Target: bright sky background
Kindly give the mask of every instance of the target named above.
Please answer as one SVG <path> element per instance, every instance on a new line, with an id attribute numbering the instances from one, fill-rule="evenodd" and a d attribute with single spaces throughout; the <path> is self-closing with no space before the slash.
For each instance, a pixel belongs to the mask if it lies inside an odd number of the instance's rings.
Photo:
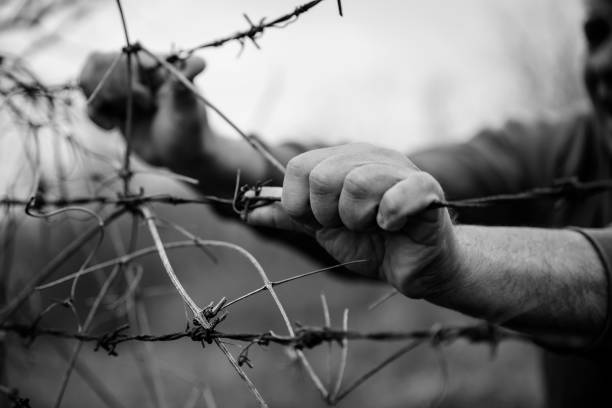
<path id="1" fill-rule="evenodd" d="M 532 0 L 388 0 L 382 1 L 344 0 L 345 18 L 339 18 L 334 1 L 328 0 L 284 30 L 269 30 L 260 41 L 261 51 L 248 44 L 239 58 L 237 44 L 200 53 L 208 62 L 207 72 L 196 81 L 209 98 L 245 129 L 258 132 L 269 141 L 295 139 L 307 141 L 315 138 L 330 142 L 354 140 L 369 141 L 406 150 L 427 144 L 466 137 L 483 125 L 496 125 L 508 117 L 530 113 L 550 103 L 553 74 L 550 70 L 572 70 L 579 61 L 575 56 L 582 46 L 579 37 L 581 14 L 580 1 Z M 221 1 L 185 0 L 129 0 L 124 3 L 132 38 L 160 51 L 169 50 L 172 45 L 187 47 L 248 27 L 241 13 L 247 13 L 254 22 L 265 16 L 274 17 L 293 9 L 300 2 L 281 0 L 227 0 Z M 99 0 L 89 14 L 71 23 L 58 17 L 45 23 L 41 31 L 9 33 L 0 38 L 0 48 L 18 53 L 25 50 L 35 36 L 46 31 L 57 32 L 60 39 L 28 55 L 35 70 L 50 81 L 57 82 L 76 77 L 86 55 L 93 50 L 114 50 L 122 47 L 123 39 L 114 0 Z M 214 126 L 224 127 L 213 117 Z M 546 96 L 533 98 L 537 92 Z"/>

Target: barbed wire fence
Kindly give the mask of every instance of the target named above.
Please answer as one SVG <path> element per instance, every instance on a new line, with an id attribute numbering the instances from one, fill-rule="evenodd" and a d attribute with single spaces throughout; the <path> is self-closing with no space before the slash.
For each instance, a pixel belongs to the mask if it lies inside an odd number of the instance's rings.
<path id="1" fill-rule="evenodd" d="M 494 348 L 499 342 L 509 340 L 532 341 L 526 337 L 487 322 L 461 327 L 435 326 L 431 329 L 406 332 L 360 332 L 349 330 L 348 309 L 344 310 L 342 328 L 331 327 L 326 298 L 322 298 L 326 325 L 322 327 L 296 325 L 292 322 L 276 292 L 276 287 L 347 265 L 340 264 L 273 282 L 254 256 L 239 246 L 231 243 L 200 238 L 179 225 L 162 219 L 153 210 L 152 205 L 214 204 L 231 206 L 242 212 L 278 199 L 259 194 L 259 187 L 237 189 L 234 197 L 203 196 L 188 198 L 168 194 L 150 195 L 135 189 L 132 182 L 135 172 L 132 166 L 132 135 L 134 108 L 131 84 L 136 64 L 131 61 L 140 54 L 148 55 L 223 120 L 278 172 L 284 173 L 284 165 L 258 139 L 248 135 L 218 107 L 204 96 L 175 66 L 199 50 L 237 42 L 241 49 L 250 44 L 259 48 L 258 41 L 267 30 L 284 28 L 325 0 L 310 1 L 277 18 L 254 21 L 245 15 L 248 28 L 218 39 L 177 51 L 164 58 L 158 56 L 143 43 L 132 40 L 120 0 L 116 0 L 126 43 L 87 100 L 91 104 L 115 69 L 126 69 L 128 94 L 125 109 L 125 149 L 121 165 L 113 164 L 114 172 L 101 179 L 91 195 L 71 196 L 61 182 L 56 193 L 45 183 L 40 164 L 40 130 L 49 130 L 82 154 L 108 161 L 80 144 L 70 130 L 76 83 L 48 85 L 39 80 L 20 57 L 0 55 L 0 88 L 1 108 L 23 137 L 24 148 L 34 180 L 27 194 L 15 195 L 10 188 L 6 196 L 0 197 L 2 264 L 2 306 L 0 310 L 0 329 L 7 335 L 17 336 L 30 343 L 42 336 L 75 340 L 73 349 L 59 351 L 67 357 L 68 364 L 53 404 L 56 408 L 61 405 L 72 374 L 77 369 L 92 383 L 92 387 L 108 406 L 119 407 L 124 406 L 95 376 L 79 363 L 79 354 L 86 343 L 113 356 L 122 352 L 122 344 L 130 342 L 172 342 L 187 339 L 205 346 L 214 345 L 225 357 L 237 375 L 246 385 L 260 406 L 267 406 L 266 400 L 244 369 L 252 364 L 249 355 L 251 347 L 276 345 L 292 349 L 314 386 L 326 402 L 335 405 L 387 365 L 424 343 L 437 347 L 462 339 L 470 342 L 490 344 Z M 170 250 L 197 246 L 213 257 L 212 248 L 228 248 L 246 258 L 261 278 L 262 286 L 232 300 L 222 297 L 203 307 L 195 302 L 177 276 L 168 256 Z M 80 214 L 93 221 L 91 226 L 77 233 L 75 238 L 16 290 L 9 292 L 6 283 L 10 278 L 15 230 L 18 226 L 21 211 L 28 216 L 48 220 L 59 215 Z M 142 270 L 136 260 L 156 253 L 164 270 L 189 312 L 187 328 L 183 331 L 158 335 L 149 333 L 146 313 L 140 299 Z M 612 190 L 612 180 L 579 181 L 566 179 L 558 184 L 516 194 L 434 203 L 431 208 L 478 208 L 529 200 L 554 199 L 572 196 L 586 196 Z M 222 324 L 232 305 L 265 291 L 272 298 L 285 325 L 286 333 L 225 333 Z M 400 342 L 402 347 L 349 383 L 344 380 L 349 341 Z M 325 385 L 304 352 L 323 344 L 338 344 L 342 352 L 334 380 Z M 17 317 L 33 294 L 63 283 L 70 283 L 70 294 L 64 299 L 52 302 L 24 323 Z M 132 227 L 125 246 L 117 244 L 117 258 L 93 264 L 95 256 L 105 234 L 118 235 L 117 220 L 131 216 Z M 83 321 L 79 320 L 75 301 L 77 282 L 91 275 L 98 276 L 99 287 Z M 105 302 L 124 305 L 124 311 L 114 308 L 117 318 L 129 322 L 108 332 L 94 333 L 93 323 Z M 77 324 L 75 331 L 45 327 L 43 320 L 50 311 L 63 306 L 75 317 Z M 151 392 L 160 407 L 163 397 L 151 350 L 145 347 L 146 366 L 153 370 Z M 8 384 L 1 384 L 0 390 L 16 407 L 29 407 L 28 398 Z M 137 249 L 138 224 L 145 223 L 154 246 Z M 161 226 L 172 228 L 186 238 L 182 241 L 164 242 L 159 233 Z M 66 268 L 67 262 L 80 253 L 84 259 L 76 272 Z M 121 190 L 103 194 L 105 186 L 116 179 L 121 181 Z M 225 344 L 229 340 L 245 345 L 236 357 Z M 113 284 L 120 277 L 125 278 L 126 288 L 122 293 L 113 293 Z M 59 165 L 56 170 L 59 180 L 66 179 L 66 170 Z M 342 15 L 342 2 L 337 0 L 337 12 Z M 95 272 L 110 271 L 102 279 Z M 169 177 L 181 179 L 178 175 L 168 174 Z"/>

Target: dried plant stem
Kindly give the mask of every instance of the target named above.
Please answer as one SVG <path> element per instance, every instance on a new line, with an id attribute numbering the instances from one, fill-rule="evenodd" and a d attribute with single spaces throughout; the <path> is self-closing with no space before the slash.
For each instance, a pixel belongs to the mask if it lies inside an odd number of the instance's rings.
<path id="1" fill-rule="evenodd" d="M 118 274 L 120 267 L 115 267 L 115 268 L 108 277 L 100 289 L 82 327 L 81 332 L 86 333 L 89 329 L 103 299 L 106 295 L 111 285 Z M 68 383 L 75 366 L 79 354 L 84 343 L 80 340 L 76 345 L 69 360 L 69 366 L 63 378 L 58 395 L 55 401 L 54 408 L 59 408 L 63 399 Z"/>
<path id="2" fill-rule="evenodd" d="M 171 281 L 181 296 L 185 304 L 189 307 L 195 318 L 201 326 L 207 329 L 211 329 L 211 323 L 202 315 L 202 310 L 191 298 L 187 293 L 176 276 L 165 250 L 164 245 L 157 229 L 153 215 L 147 207 L 141 207 L 141 211 L 146 221 L 150 232 L 165 270 Z M 214 339 L 215 344 L 221 350 L 240 377 L 247 385 L 261 407 L 267 407 L 267 404 L 254 384 L 239 365 L 224 343 L 218 339 Z"/>
<path id="3" fill-rule="evenodd" d="M 126 255 L 106 261 L 100 263 L 84 269 L 80 273 L 81 277 L 88 274 L 114 266 L 118 264 L 126 264 L 140 258 L 157 252 L 157 246 L 151 246 L 138 250 Z M 177 241 L 164 244 L 164 247 L 167 251 L 181 248 L 192 247 L 207 245 L 207 241 L 195 242 L 192 240 L 186 240 L 184 241 Z M 36 287 L 35 290 L 43 290 L 71 280 L 75 277 L 77 273 L 70 274 L 48 283 Z"/>
<path id="4" fill-rule="evenodd" d="M 156 407 L 162 408 L 167 407 L 165 387 L 161 377 L 161 371 L 155 355 L 154 345 L 151 343 L 144 343 L 142 349 L 142 356 L 146 367 L 143 367 L 139 364 L 143 377 L 150 380 L 150 386 L 153 391 L 152 397 Z M 130 320 L 134 322 L 139 331 L 150 331 L 149 321 L 144 303 L 140 299 L 135 299 L 135 305 L 130 314 Z M 150 373 L 147 373 L 147 368 L 149 369 Z"/>
<path id="5" fill-rule="evenodd" d="M 344 376 L 345 371 L 348 357 L 348 338 L 343 338 L 341 344 L 341 357 L 337 376 L 335 385 L 329 399 L 329 403 L 335 404 L 338 395 L 341 387 Z M 349 312 L 348 309 L 344 309 L 343 318 L 343 329 L 345 332 L 348 331 L 348 316 Z"/>
<path id="6" fill-rule="evenodd" d="M 75 253 L 79 251 L 82 246 L 94 236 L 100 232 L 100 225 L 95 225 L 87 230 L 68 245 L 40 271 L 15 295 L 14 295 L 0 311 L 0 325 L 4 324 L 22 304 L 40 283 L 52 275 L 57 269 L 63 265 L 65 261 Z M 104 225 L 108 225 L 126 212 L 126 208 L 119 208 L 103 219 Z"/>
<path id="7" fill-rule="evenodd" d="M 395 296 L 399 294 L 399 291 L 396 289 L 392 289 L 373 302 L 368 306 L 368 311 L 371 311 L 375 309 Z"/>
<path id="8" fill-rule="evenodd" d="M 123 54 L 122 53 L 118 53 L 113 60 L 107 69 L 104 73 L 101 79 L 85 102 L 87 105 L 91 104 L 95 99 L 107 81 L 110 77 L 110 76 L 114 71 L 120 61 Z"/>
<path id="9" fill-rule="evenodd" d="M 149 394 L 153 404 L 157 408 L 167 408 L 167 403 L 165 389 L 161 376 L 161 371 L 154 350 L 154 345 L 151 343 L 145 343 L 138 347 L 134 347 L 132 357 L 133 355 L 144 382 L 149 389 Z M 140 290 L 139 285 L 142 275 L 142 271 L 135 272 L 128 261 L 120 264 L 125 273 L 128 286 L 123 297 L 126 303 L 126 313 L 131 325 L 139 331 L 150 332 L 150 325 L 145 306 L 140 296 Z M 121 241 L 117 228 L 112 229 L 118 234 L 116 246 L 118 253 L 129 254 L 134 252 L 138 241 L 138 230 L 140 221 L 139 217 L 132 217 L 132 223 L 129 243 L 127 248 L 122 245 L 118 245 Z M 121 297 L 113 302 L 117 304 L 122 301 Z"/>
<path id="10" fill-rule="evenodd" d="M 327 388 L 330 389 L 332 388 L 332 345 L 333 344 L 329 343 L 327 349 L 326 363 L 327 379 Z M 324 293 L 325 292 L 321 292 L 320 297 L 323 311 L 324 323 L 324 328 L 331 328 L 331 319 L 327 299 Z"/>
<path id="11" fill-rule="evenodd" d="M 105 383 L 99 379 L 95 371 L 89 368 L 86 363 L 77 360 L 75 363 L 75 370 L 80 377 L 84 380 L 106 406 L 111 407 L 120 408 L 124 407 L 121 401 L 114 396 L 106 387 Z M 70 362 L 72 353 L 67 348 L 66 344 L 62 342 L 52 342 L 52 344 L 63 358 L 68 362 Z"/>
<path id="12" fill-rule="evenodd" d="M 243 248 L 235 244 L 221 241 L 209 241 L 206 242 L 208 246 L 215 246 L 228 248 L 237 252 L 243 256 L 251 263 L 262 279 L 265 289 L 269 292 L 281 315 L 290 336 L 294 336 L 295 334 L 291 323 L 282 303 L 273 287 L 274 286 L 268 277 L 264 269 L 254 256 L 249 252 Z M 328 392 L 320 379 L 301 350 L 296 350 L 296 353 L 301 363 L 315 386 L 324 398 L 327 398 Z M 174 225 L 177 230 L 188 237 L 194 240 L 200 239 L 180 226 Z M 294 278 L 290 278 L 292 281 Z"/>
<path id="13" fill-rule="evenodd" d="M 116 0 L 117 7 L 120 15 L 122 28 L 124 33 L 125 43 L 124 53 L 126 54 L 126 70 L 127 74 L 126 78 L 127 84 L 126 116 L 125 125 L 123 131 L 126 142 L 126 147 L 124 155 L 123 166 L 120 176 L 124 184 L 124 196 L 130 195 L 130 183 L 132 176 L 130 164 L 132 148 L 133 103 L 133 93 L 132 82 L 133 72 L 132 61 L 133 53 L 132 44 L 129 37 L 129 33 L 122 5 L 121 0 Z"/>
<path id="14" fill-rule="evenodd" d="M 201 314 L 202 310 L 195 302 L 183 287 L 175 273 L 167 255 L 163 242 L 160 237 L 159 232 L 155 223 L 155 218 L 152 213 L 147 207 L 143 206 L 140 209 L 148 227 L 155 244 L 156 250 L 166 271 L 169 278 L 183 300 L 187 305 L 195 317 Z"/>
<path id="15" fill-rule="evenodd" d="M 395 352 L 373 368 L 365 373 L 348 386 L 334 399 L 333 403 L 336 404 L 346 397 L 358 387 L 389 364 L 415 348 L 422 343 L 422 340 L 413 340 L 408 344 Z"/>

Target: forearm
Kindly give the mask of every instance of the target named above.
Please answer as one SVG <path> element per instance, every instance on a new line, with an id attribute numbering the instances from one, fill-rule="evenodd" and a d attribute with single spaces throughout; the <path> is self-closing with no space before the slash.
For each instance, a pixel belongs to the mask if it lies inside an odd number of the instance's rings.
<path id="1" fill-rule="evenodd" d="M 607 310 L 607 281 L 604 268 L 596 252 L 587 239 L 577 232 L 569 230 L 551 230 L 524 228 L 456 226 L 456 233 L 459 259 L 455 278 L 441 291 L 427 298 L 434 303 L 477 317 L 483 318 L 535 336 L 546 343 L 563 346 L 573 346 L 586 344 L 597 336 L 603 327 Z"/>
<path id="2" fill-rule="evenodd" d="M 188 160 L 180 160 L 172 165 L 172 170 L 197 179 L 199 183 L 199 189 L 205 194 L 212 194 L 222 196 L 231 196 L 234 191 L 237 171 L 240 170 L 240 183 L 250 185 L 267 180 L 277 185 L 282 183 L 282 174 L 272 166 L 268 164 L 262 156 L 243 140 L 229 138 L 218 134 L 214 134 L 212 132 L 204 137 L 205 142 L 199 152 Z M 302 152 L 288 146 L 268 146 L 273 155 L 284 164 L 295 155 Z"/>

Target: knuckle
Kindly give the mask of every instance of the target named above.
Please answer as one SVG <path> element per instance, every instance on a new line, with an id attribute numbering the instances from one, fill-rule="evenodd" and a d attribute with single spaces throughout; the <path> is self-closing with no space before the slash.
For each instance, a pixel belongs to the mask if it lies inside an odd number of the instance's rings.
<path id="1" fill-rule="evenodd" d="M 440 185 L 436 179 L 430 174 L 426 172 L 420 171 L 414 174 L 417 175 L 416 179 L 419 184 L 419 187 L 422 192 L 428 194 L 433 194 L 439 197 L 443 197 L 443 192 Z"/>
<path id="2" fill-rule="evenodd" d="M 349 196 L 356 198 L 363 198 L 368 197 L 371 193 L 371 189 L 372 185 L 371 181 L 371 173 L 365 169 L 364 167 L 355 169 L 348 173 L 344 181 L 343 188 Z"/>
<path id="3" fill-rule="evenodd" d="M 308 153 L 304 153 L 290 159 L 286 167 L 286 175 L 291 176 L 298 177 L 304 174 L 306 170 L 305 167 L 305 155 Z"/>
<path id="4" fill-rule="evenodd" d="M 394 217 L 398 216 L 401 212 L 402 206 L 401 200 L 399 195 L 396 194 L 386 195 L 385 197 L 383 209 L 387 217 Z"/>
<path id="5" fill-rule="evenodd" d="M 348 229 L 352 230 L 356 229 L 360 226 L 361 222 L 361 218 L 357 212 L 357 208 L 355 206 L 353 202 L 348 202 L 345 200 L 340 203 L 339 208 L 339 216 L 342 222 Z"/>
<path id="6" fill-rule="evenodd" d="M 289 200 L 285 199 L 282 201 L 282 205 L 287 214 L 292 218 L 297 219 L 305 215 L 305 211 L 304 206 L 299 204 L 296 200 Z"/>
<path id="7" fill-rule="evenodd" d="M 378 206 L 373 202 L 359 202 L 349 199 L 341 199 L 339 206 L 339 217 L 342 222 L 348 229 L 358 231 L 364 230 L 371 226 L 375 225 L 375 217 Z"/>
<path id="8" fill-rule="evenodd" d="M 310 173 L 308 178 L 311 192 L 315 194 L 323 194 L 331 192 L 334 188 L 336 176 L 332 172 L 328 171 L 322 166 L 316 166 Z"/>

